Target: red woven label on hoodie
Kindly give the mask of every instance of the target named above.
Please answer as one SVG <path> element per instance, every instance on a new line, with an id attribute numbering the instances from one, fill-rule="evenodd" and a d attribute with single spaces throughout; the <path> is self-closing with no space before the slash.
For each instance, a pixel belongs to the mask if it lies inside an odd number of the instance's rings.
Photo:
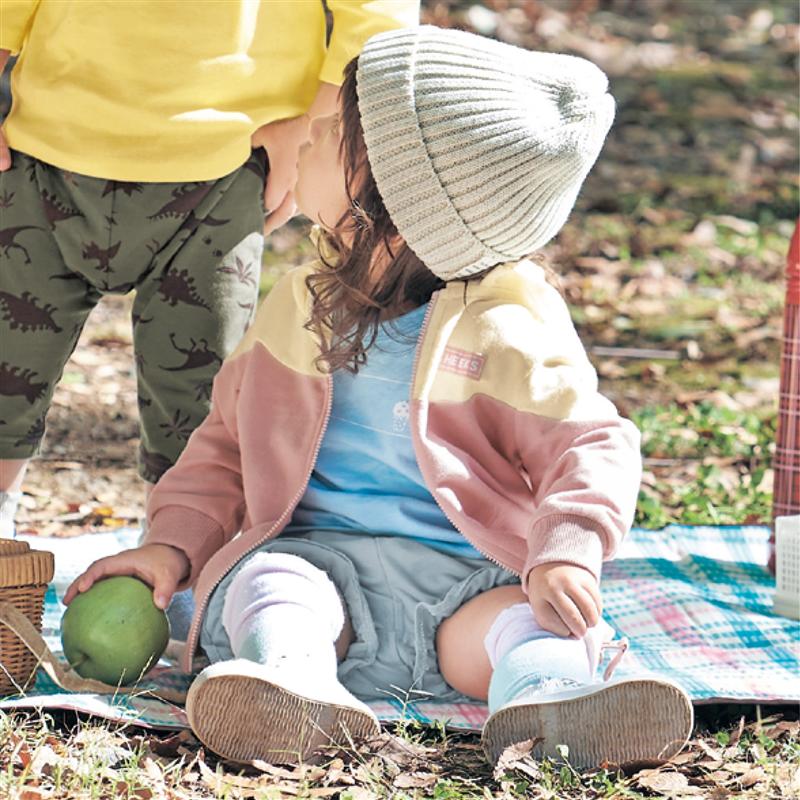
<path id="1" fill-rule="evenodd" d="M 476 380 L 480 379 L 485 363 L 485 356 L 477 353 L 473 353 L 452 347 L 446 347 L 441 364 L 441 369 Z"/>

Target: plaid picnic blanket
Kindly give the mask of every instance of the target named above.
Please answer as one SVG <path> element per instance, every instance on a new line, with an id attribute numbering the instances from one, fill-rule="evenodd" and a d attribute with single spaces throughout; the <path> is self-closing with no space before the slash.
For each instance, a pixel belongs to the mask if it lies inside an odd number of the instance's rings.
<path id="1" fill-rule="evenodd" d="M 672 526 L 656 531 L 634 529 L 623 545 L 616 560 L 605 566 L 602 582 L 606 618 L 617 631 L 631 640 L 631 648 L 618 673 L 644 670 L 673 679 L 684 686 L 695 702 L 782 703 L 800 702 L 800 623 L 772 614 L 773 579 L 766 568 L 769 529 L 765 527 L 703 527 Z M 64 693 L 40 670 L 33 686 L 24 693 L 0 700 L 0 710 L 15 707 L 66 708 L 153 728 L 180 728 L 188 726 L 183 709 L 143 694 L 111 696 Z M 46 596 L 43 632 L 53 651 L 60 652 L 59 623 L 64 609 L 59 600 L 68 584 L 90 561 L 135 544 L 139 532 L 128 529 L 106 534 L 95 534 L 67 539 L 25 537 L 32 547 L 52 549 L 56 555 L 56 577 Z M 480 729 L 488 713 L 481 703 L 443 704 L 428 697 L 413 695 L 389 698 L 372 706 L 380 718 L 387 721 L 410 719 L 425 723 L 440 721 L 453 728 Z M 143 692 L 148 687 L 187 688 L 189 679 L 163 660 L 142 685 Z"/>

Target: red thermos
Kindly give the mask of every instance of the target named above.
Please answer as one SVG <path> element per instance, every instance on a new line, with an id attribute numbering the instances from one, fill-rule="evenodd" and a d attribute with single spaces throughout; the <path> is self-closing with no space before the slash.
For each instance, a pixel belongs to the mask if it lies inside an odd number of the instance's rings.
<path id="1" fill-rule="evenodd" d="M 788 253 L 786 276 L 786 297 L 780 377 L 778 421 L 774 462 L 774 484 L 773 517 L 800 514 L 800 219 L 795 228 Z M 774 572 L 775 562 L 774 531 L 770 541 L 769 567 Z"/>

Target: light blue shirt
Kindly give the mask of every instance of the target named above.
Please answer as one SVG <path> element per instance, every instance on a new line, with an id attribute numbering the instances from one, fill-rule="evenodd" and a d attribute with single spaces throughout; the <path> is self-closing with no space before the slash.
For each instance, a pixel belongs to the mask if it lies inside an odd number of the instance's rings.
<path id="1" fill-rule="evenodd" d="M 422 306 L 381 326 L 376 341 L 367 354 L 367 364 L 355 375 L 343 370 L 335 372 L 333 378 L 333 400 L 329 422 L 308 487 L 284 533 L 312 530 L 356 531 L 413 538 L 439 550 L 467 557 L 484 558 L 451 524 L 427 489 L 416 460 L 409 425 L 409 399 L 416 345 L 427 306 Z"/>

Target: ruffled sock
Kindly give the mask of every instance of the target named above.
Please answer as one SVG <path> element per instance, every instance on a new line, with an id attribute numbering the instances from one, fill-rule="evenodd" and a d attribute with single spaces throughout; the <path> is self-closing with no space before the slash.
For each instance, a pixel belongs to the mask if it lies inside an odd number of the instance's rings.
<path id="1" fill-rule="evenodd" d="M 600 657 L 601 643 L 613 638 L 613 630 L 603 620 L 581 639 L 561 637 L 543 629 L 537 622 L 529 605 L 521 603 L 504 610 L 494 621 L 485 639 L 485 647 L 493 668 L 489 689 L 488 705 L 491 713 L 527 693 L 551 691 L 592 682 Z"/>
<path id="2" fill-rule="evenodd" d="M 260 553 L 250 558 L 232 582 L 226 594 L 223 611 L 223 625 L 229 637 L 234 655 L 265 665 L 271 669 L 291 670 L 293 684 L 302 683 L 304 674 L 308 680 L 336 679 L 337 662 L 335 644 L 344 622 L 344 613 L 341 601 L 334 585 L 325 573 L 297 556 L 280 553 Z"/>

